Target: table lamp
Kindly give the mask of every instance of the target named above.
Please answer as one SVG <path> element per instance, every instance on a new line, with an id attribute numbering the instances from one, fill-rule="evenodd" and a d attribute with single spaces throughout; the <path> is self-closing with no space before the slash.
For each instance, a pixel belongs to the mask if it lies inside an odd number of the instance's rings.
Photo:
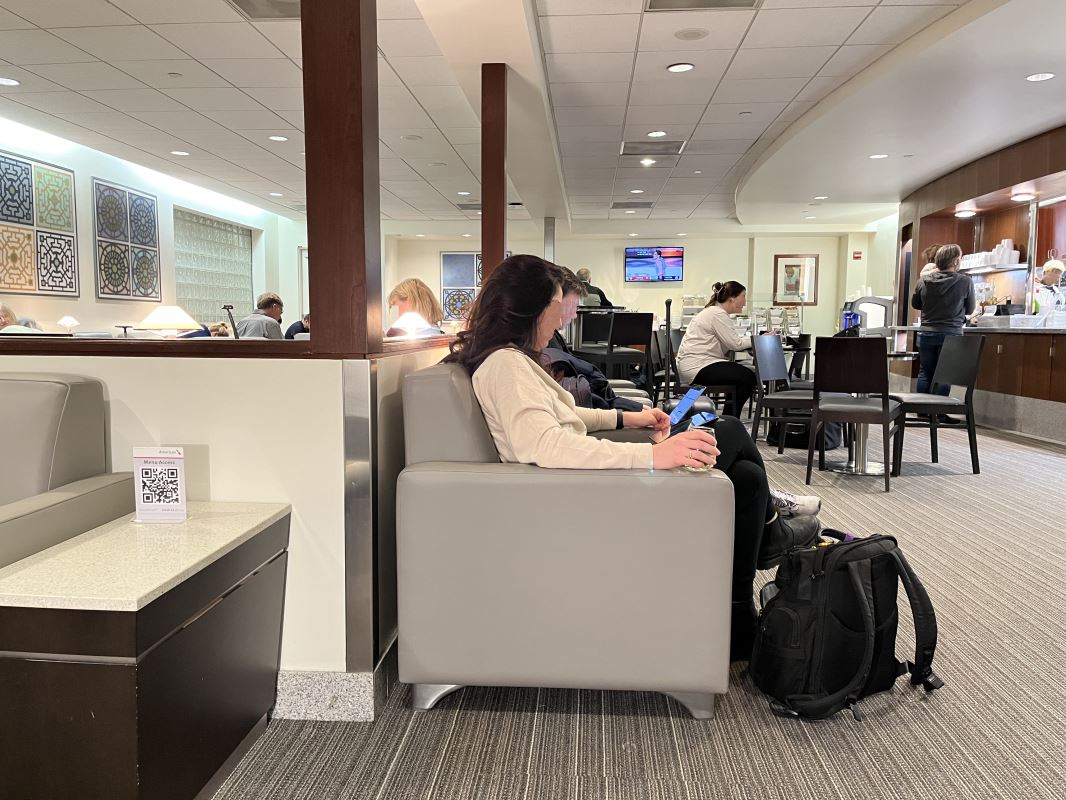
<path id="1" fill-rule="evenodd" d="M 55 323 L 66 329 L 68 334 L 72 334 L 74 328 L 79 326 L 80 324 L 78 320 L 72 316 L 66 315 Z"/>
<path id="2" fill-rule="evenodd" d="M 202 326 L 186 312 L 178 306 L 160 306 L 153 311 L 134 328 L 138 330 L 145 330 L 156 331 L 168 338 L 174 338 L 181 332 L 201 330 Z"/>

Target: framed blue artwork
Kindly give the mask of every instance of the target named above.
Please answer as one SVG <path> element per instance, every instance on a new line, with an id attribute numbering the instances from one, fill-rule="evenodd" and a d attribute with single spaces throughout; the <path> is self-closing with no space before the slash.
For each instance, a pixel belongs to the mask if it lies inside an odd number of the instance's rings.
<path id="1" fill-rule="evenodd" d="M 158 208 L 157 198 L 142 192 L 94 178 L 93 185 L 97 296 L 102 299 L 116 299 L 161 301 Z"/>
<path id="2" fill-rule="evenodd" d="M 465 319 L 482 283 L 482 256 L 480 252 L 441 252 L 441 302 L 445 315 L 445 320 L 458 320 Z M 506 256 L 512 255 L 507 251 Z"/>

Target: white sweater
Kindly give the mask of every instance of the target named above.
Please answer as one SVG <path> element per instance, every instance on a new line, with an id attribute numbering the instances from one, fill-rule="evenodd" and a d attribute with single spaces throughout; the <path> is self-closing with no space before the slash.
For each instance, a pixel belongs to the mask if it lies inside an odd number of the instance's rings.
<path id="1" fill-rule="evenodd" d="M 612 442 L 587 436 L 587 432 L 616 429 L 617 411 L 576 408 L 572 395 L 561 386 L 541 367 L 519 350 L 501 349 L 488 357 L 472 376 L 473 387 L 502 460 L 506 462 L 533 464 L 547 468 L 593 469 L 623 468 L 649 468 L 653 467 L 652 444 Z"/>
<path id="2" fill-rule="evenodd" d="M 751 348 L 752 341 L 750 336 L 737 336 L 729 314 L 717 304 L 703 309 L 689 324 L 677 353 L 677 363 L 682 382 L 691 383 L 702 368 L 712 364 L 729 360 L 729 352 L 734 351 L 743 351 Z"/>

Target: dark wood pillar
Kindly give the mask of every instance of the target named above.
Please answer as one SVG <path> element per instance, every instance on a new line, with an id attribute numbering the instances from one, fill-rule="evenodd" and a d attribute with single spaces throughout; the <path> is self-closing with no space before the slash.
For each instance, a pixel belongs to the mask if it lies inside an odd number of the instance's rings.
<path id="1" fill-rule="evenodd" d="M 482 243 L 483 277 L 487 278 L 493 269 L 503 260 L 506 249 L 507 200 L 506 185 L 507 115 L 507 65 L 502 63 L 482 63 L 482 92 L 481 96 L 482 150 L 481 168 L 482 202 Z"/>
<path id="2" fill-rule="evenodd" d="M 380 225 L 379 202 L 376 0 L 316 0 L 302 4 L 303 78 L 304 87 L 310 302 L 314 318 L 312 353 L 323 356 L 354 355 L 381 352 L 382 335 Z"/>

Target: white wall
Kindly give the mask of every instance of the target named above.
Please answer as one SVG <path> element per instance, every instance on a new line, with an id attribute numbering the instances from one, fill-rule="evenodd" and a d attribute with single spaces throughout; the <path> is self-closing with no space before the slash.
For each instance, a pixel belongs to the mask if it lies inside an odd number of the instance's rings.
<path id="1" fill-rule="evenodd" d="M 114 157 L 45 134 L 27 135 L 28 129 L 0 119 L 0 151 L 63 167 L 75 172 L 75 181 L 80 297 L 72 298 L 0 293 L 0 301 L 10 304 L 19 315 L 33 317 L 46 332 L 64 330 L 54 323 L 64 315 L 74 316 L 81 324 L 80 331 L 116 331 L 115 324 L 137 323 L 160 303 L 96 298 L 92 182 L 93 176 L 155 196 L 158 202 L 162 305 L 174 305 L 176 296 L 173 209 L 177 206 L 253 229 L 253 292 L 272 290 L 295 299 L 296 247 L 306 243 L 306 225 Z"/>
<path id="2" fill-rule="evenodd" d="M 895 214 L 875 222 L 875 229 L 871 238 L 870 258 L 868 268 L 868 279 L 876 295 L 894 295 L 898 270 L 899 230 L 899 215 Z"/>
<path id="3" fill-rule="evenodd" d="M 340 361 L 315 359 L 299 360 L 0 356 L 0 372 L 62 372 L 90 376 L 102 380 L 109 402 L 110 458 L 115 471 L 131 470 L 133 446 L 185 446 L 189 498 L 196 500 L 287 502 L 293 506 L 281 666 L 285 670 L 345 671 L 343 397 Z M 300 387 L 298 391 L 260 391 L 259 387 Z"/>

